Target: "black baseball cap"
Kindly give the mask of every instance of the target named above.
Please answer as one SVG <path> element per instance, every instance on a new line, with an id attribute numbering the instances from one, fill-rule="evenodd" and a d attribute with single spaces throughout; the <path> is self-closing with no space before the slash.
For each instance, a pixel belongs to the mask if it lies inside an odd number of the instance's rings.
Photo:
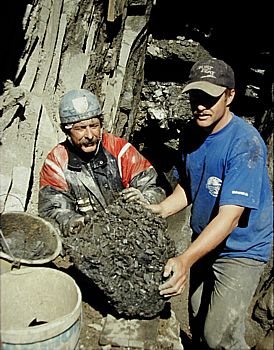
<path id="1" fill-rule="evenodd" d="M 191 90 L 196 89 L 201 90 L 210 95 L 216 97 L 221 95 L 227 88 L 231 89 L 235 87 L 235 82 L 233 69 L 227 64 L 223 61 L 215 58 L 205 58 L 207 59 L 202 59 L 195 63 L 190 70 L 189 81 L 183 90 L 183 93 Z"/>

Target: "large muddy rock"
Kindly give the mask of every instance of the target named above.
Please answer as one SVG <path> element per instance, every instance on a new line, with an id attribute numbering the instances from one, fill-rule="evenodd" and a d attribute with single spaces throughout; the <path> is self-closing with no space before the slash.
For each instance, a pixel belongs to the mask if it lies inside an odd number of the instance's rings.
<path id="1" fill-rule="evenodd" d="M 160 296 L 158 288 L 163 281 L 163 269 L 167 259 L 175 255 L 175 246 L 174 241 L 170 239 L 167 233 L 167 224 L 165 220 L 157 216 L 140 204 L 136 203 L 125 203 L 120 197 L 115 203 L 111 205 L 104 211 L 98 213 L 93 219 L 79 234 L 64 238 L 64 247 L 78 269 L 92 280 L 103 292 L 107 297 L 110 303 L 119 314 L 129 317 L 151 318 L 160 313 L 164 307 L 167 298 Z"/>

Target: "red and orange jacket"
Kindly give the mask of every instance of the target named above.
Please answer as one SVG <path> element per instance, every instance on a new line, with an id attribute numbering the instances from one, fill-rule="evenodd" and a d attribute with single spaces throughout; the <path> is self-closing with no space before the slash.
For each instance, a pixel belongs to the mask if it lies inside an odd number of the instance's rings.
<path id="1" fill-rule="evenodd" d="M 68 139 L 54 147 L 48 155 L 42 167 L 40 174 L 40 186 L 38 206 L 39 216 L 55 220 L 61 227 L 67 223 L 71 218 L 76 218 L 86 214 L 90 215 L 104 208 L 114 200 L 122 189 L 129 187 L 134 187 L 139 189 L 149 203 L 159 203 L 165 196 L 164 190 L 156 185 L 157 175 L 156 171 L 149 161 L 144 158 L 136 149 L 133 145 L 121 138 L 115 136 L 109 133 L 103 133 L 102 142 L 96 155 L 90 161 L 85 161 L 78 156 L 77 152 Z"/>

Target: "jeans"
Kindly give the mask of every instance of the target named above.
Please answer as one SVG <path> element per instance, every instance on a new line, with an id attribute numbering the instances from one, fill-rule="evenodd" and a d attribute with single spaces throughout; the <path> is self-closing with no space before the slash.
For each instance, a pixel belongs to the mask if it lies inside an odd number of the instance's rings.
<path id="1" fill-rule="evenodd" d="M 223 258 L 211 259 L 206 256 L 191 267 L 190 278 L 189 304 L 190 312 L 190 327 L 192 332 L 194 343 L 200 344 L 201 339 L 208 349 L 218 349 L 241 350 L 250 349 L 245 340 L 245 322 L 248 309 L 266 263 L 251 259 L 243 258 Z M 203 348 L 197 345 L 197 349 Z"/>

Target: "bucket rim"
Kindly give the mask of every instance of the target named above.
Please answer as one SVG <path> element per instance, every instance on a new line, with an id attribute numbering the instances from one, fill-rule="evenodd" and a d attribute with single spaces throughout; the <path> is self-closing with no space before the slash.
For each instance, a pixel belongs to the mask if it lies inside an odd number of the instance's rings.
<path id="1" fill-rule="evenodd" d="M 33 343 L 50 339 L 59 335 L 73 326 L 79 321 L 81 326 L 82 316 L 82 294 L 80 288 L 72 277 L 66 273 L 52 268 L 44 267 L 27 267 L 21 270 L 13 270 L 1 275 L 0 278 L 7 278 L 7 275 L 20 275 L 28 273 L 37 272 L 38 270 L 49 271 L 61 275 L 67 279 L 71 281 L 76 290 L 77 297 L 77 301 L 75 306 L 71 312 L 63 316 L 57 318 L 53 321 L 43 324 L 31 327 L 20 329 L 11 330 L 9 329 L 4 329 L 2 324 L 1 331 L 1 339 L 2 343 L 15 344 L 24 344 Z M 47 331 L 47 336 L 45 339 L 41 340 L 41 331 Z M 16 343 L 16 335 L 20 339 Z M 29 340 L 31 335 L 31 341 Z"/>

